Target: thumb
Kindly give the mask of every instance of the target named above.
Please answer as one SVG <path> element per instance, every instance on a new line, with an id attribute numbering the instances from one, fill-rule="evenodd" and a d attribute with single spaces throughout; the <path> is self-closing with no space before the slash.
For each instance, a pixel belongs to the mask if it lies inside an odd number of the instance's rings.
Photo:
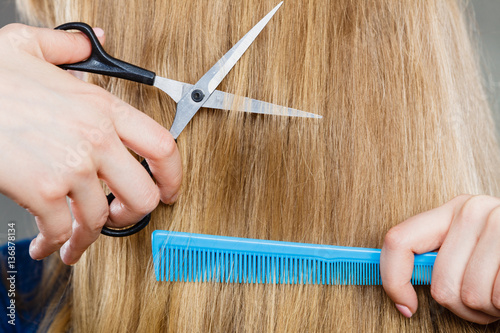
<path id="1" fill-rule="evenodd" d="M 38 28 L 21 25 L 17 25 L 19 34 L 28 41 L 22 45 L 25 50 L 35 56 L 55 65 L 66 64 L 78 62 L 85 60 L 90 56 L 92 50 L 90 41 L 82 32 L 70 32 L 45 28 Z M 104 31 L 100 28 L 93 29 L 101 44 L 105 41 Z"/>
<path id="2" fill-rule="evenodd" d="M 470 196 L 463 195 L 458 197 L 439 207 L 412 217 L 389 230 L 385 238 L 381 253 L 380 262 L 380 268 L 383 287 L 387 294 L 396 304 L 397 309 L 405 316 L 409 318 L 415 313 L 418 307 L 418 302 L 416 293 L 411 283 L 414 260 L 414 254 L 420 254 L 438 249 L 443 242 L 447 234 L 455 213 L 456 207 L 460 207 Z"/>

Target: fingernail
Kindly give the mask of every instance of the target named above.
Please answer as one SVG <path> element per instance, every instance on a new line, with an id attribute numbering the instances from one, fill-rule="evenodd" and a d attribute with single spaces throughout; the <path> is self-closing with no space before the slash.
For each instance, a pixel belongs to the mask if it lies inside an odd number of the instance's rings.
<path id="1" fill-rule="evenodd" d="M 69 246 L 69 242 L 66 242 L 60 249 L 60 255 L 61 259 L 65 264 L 69 266 L 73 266 L 75 264 L 73 263 L 66 263 L 67 260 L 64 260 L 69 258 L 66 258 L 67 254 L 66 255 Z"/>
<path id="2" fill-rule="evenodd" d="M 67 248 L 66 242 L 65 245 L 64 243 L 62 247 L 61 245 L 60 251 L 59 249 L 61 259 L 63 259 L 63 261 L 66 254 Z"/>
<path id="3" fill-rule="evenodd" d="M 99 28 L 93 28 L 94 32 L 98 38 L 102 37 L 104 36 L 104 32 L 103 29 Z"/>
<path id="4" fill-rule="evenodd" d="M 409 309 L 409 308 L 403 305 L 397 304 L 395 305 L 398 310 L 401 314 L 407 318 L 411 318 L 412 317 L 412 313 Z"/>
<path id="5" fill-rule="evenodd" d="M 29 248 L 29 253 L 31 258 L 33 258 L 33 253 L 35 245 L 36 239 L 35 237 L 31 242 Z"/>

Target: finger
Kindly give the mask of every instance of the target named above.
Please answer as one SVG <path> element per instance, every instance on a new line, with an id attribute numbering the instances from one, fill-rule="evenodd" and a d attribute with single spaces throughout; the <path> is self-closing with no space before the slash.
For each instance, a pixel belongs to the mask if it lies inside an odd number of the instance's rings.
<path id="1" fill-rule="evenodd" d="M 41 28 L 31 28 L 39 49 L 34 53 L 46 61 L 56 65 L 73 63 L 85 60 L 90 56 L 92 48 L 89 39 L 81 32 L 74 33 L 65 31 Z M 94 28 L 95 33 L 101 43 L 105 42 L 104 31 L 100 28 Z"/>
<path id="2" fill-rule="evenodd" d="M 470 196 L 459 196 L 445 204 L 432 210 L 422 213 L 410 218 L 389 230 L 385 238 L 381 253 L 380 264 L 381 275 L 384 289 L 390 298 L 395 302 L 398 309 L 404 316 L 409 317 L 417 310 L 418 304 L 417 296 L 411 282 L 411 278 L 413 270 L 414 254 L 419 254 L 438 249 L 442 243 L 448 231 L 455 211 L 455 207 L 465 201 Z"/>
<path id="3" fill-rule="evenodd" d="M 156 208 L 159 202 L 159 191 L 157 186 L 142 165 L 128 152 L 124 146 L 120 144 L 120 148 L 113 152 L 101 160 L 99 170 L 99 175 L 106 183 L 115 197 L 109 208 L 109 220 L 107 225 L 113 227 L 122 227 L 137 223 L 146 215 Z"/>
<path id="4" fill-rule="evenodd" d="M 500 268 L 499 266 L 499 270 L 497 273 L 496 280 L 494 284 L 492 295 L 492 302 L 494 306 L 498 309 L 500 309 Z"/>
<path id="5" fill-rule="evenodd" d="M 59 249 L 71 236 L 71 216 L 67 202 L 64 196 L 45 205 L 43 212 L 39 213 L 35 210 L 33 213 L 36 215 L 35 219 L 40 232 L 35 239 L 32 240 L 29 251 L 30 255 L 33 259 L 41 259 L 46 257 Z"/>
<path id="6" fill-rule="evenodd" d="M 111 114 L 117 132 L 124 144 L 138 154 L 146 158 L 159 188 L 162 202 L 169 204 L 175 202 L 181 185 L 182 175 L 182 168 L 180 155 L 175 141 L 169 131 L 149 117 L 143 113 L 131 107 L 120 101 L 116 101 Z"/>
<path id="7" fill-rule="evenodd" d="M 459 316 L 470 321 L 481 323 L 491 322 L 492 317 L 469 308 L 464 304 L 464 300 L 468 303 L 470 295 L 476 294 L 476 286 L 465 285 L 466 290 L 462 290 L 462 284 L 467 265 L 472 254 L 486 222 L 488 216 L 492 209 L 500 204 L 499 200 L 495 198 L 487 196 L 473 196 L 466 201 L 455 216 L 447 236 L 440 249 L 434 265 L 432 279 L 431 292 L 433 297 L 436 301 L 450 310 Z M 477 275 L 478 271 L 473 274 Z"/>
<path id="8" fill-rule="evenodd" d="M 492 316 L 500 317 L 500 309 L 495 307 L 492 301 L 493 290 L 499 267 L 500 267 L 500 243 L 497 238 L 500 234 L 500 206 L 496 206 L 489 214 L 486 219 L 486 223 L 478 239 L 479 240 L 467 264 L 461 288 L 461 298 L 463 303 L 468 307 L 472 309 L 481 311 Z"/>
<path id="9" fill-rule="evenodd" d="M 468 307 L 472 309 L 481 311 L 492 316 L 500 317 L 500 310 L 494 306 L 492 301 L 493 289 L 498 270 L 500 266 L 500 243 L 497 236 L 500 235 L 500 206 L 497 205 L 487 216 L 485 225 L 478 238 L 479 240 L 467 264 L 461 288 L 461 294 L 462 302 Z M 495 200 L 498 205 L 500 203 Z"/>
<path id="10" fill-rule="evenodd" d="M 107 200 L 102 187 L 95 174 L 92 178 L 78 183 L 76 188 L 71 191 L 69 195 L 71 199 L 71 206 L 74 218 L 72 234 L 68 241 L 61 247 L 60 252 L 62 261 L 66 264 L 71 265 L 76 263 L 87 248 L 99 237 L 101 229 L 108 219 L 109 211 Z"/>

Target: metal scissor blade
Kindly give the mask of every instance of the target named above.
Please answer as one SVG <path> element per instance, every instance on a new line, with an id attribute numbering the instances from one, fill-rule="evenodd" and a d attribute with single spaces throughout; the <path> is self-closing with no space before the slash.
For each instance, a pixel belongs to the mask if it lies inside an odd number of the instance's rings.
<path id="1" fill-rule="evenodd" d="M 177 111 L 170 131 L 174 138 L 177 138 L 178 136 L 197 112 L 204 104 L 223 79 L 241 57 L 283 3 L 282 2 L 272 10 L 258 23 L 236 44 L 192 87 L 192 89 L 184 93 L 177 105 Z"/>
<path id="2" fill-rule="evenodd" d="M 161 77 L 157 75 L 155 78 L 154 85 L 156 87 L 168 94 L 177 104 L 182 97 L 183 93 L 186 89 L 185 87 L 190 87 L 191 89 L 192 85 L 177 81 Z"/>
<path id="3" fill-rule="evenodd" d="M 235 95 L 217 90 L 216 89 L 204 104 L 203 107 L 207 108 L 255 113 L 273 115 L 280 115 L 293 117 L 316 118 L 320 119 L 322 116 L 312 113 L 302 111 L 262 101 Z M 186 83 L 157 76 L 153 85 L 166 93 L 177 103 L 182 98 L 183 92 L 191 90 L 193 85 Z M 235 105 L 235 98 L 237 103 Z"/>
<path id="4" fill-rule="evenodd" d="M 204 79 L 208 81 L 207 85 L 209 94 L 211 94 L 234 66 L 248 48 L 281 6 L 284 2 L 281 2 L 272 10 L 258 23 L 225 54 L 200 80 L 200 84 Z"/>
<path id="5" fill-rule="evenodd" d="M 315 118 L 322 118 L 322 116 L 312 113 L 302 111 L 295 109 L 282 106 L 249 98 L 237 96 L 232 94 L 216 90 L 205 103 L 203 107 L 208 108 L 255 113 L 262 114 L 287 116 L 292 117 Z"/>

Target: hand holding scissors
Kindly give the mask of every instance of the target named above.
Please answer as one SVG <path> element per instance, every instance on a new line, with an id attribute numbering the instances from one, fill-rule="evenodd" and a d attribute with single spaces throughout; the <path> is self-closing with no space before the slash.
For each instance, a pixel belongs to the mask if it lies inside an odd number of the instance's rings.
<path id="1" fill-rule="evenodd" d="M 237 98 L 243 103 L 233 104 L 235 96 L 215 90 L 218 85 L 276 11 L 278 6 L 260 22 L 237 44 L 195 85 L 162 78 L 152 73 L 108 56 L 99 43 L 104 41 L 104 32 L 97 28 L 96 32 L 81 23 L 63 25 L 60 29 L 76 29 L 84 32 L 90 40 L 80 33 L 70 33 L 20 25 L 10 25 L 0 30 L 0 131 L 0 153 L 10 157 L 9 162 L 0 164 L 0 191 L 34 214 L 41 233 L 31 242 L 30 255 L 39 260 L 60 249 L 62 261 L 72 265 L 98 237 L 104 224 L 119 228 L 133 223 L 153 210 L 161 199 L 165 204 L 174 202 L 179 189 L 182 172 L 180 156 L 174 141 L 201 107 L 314 118 L 319 116 L 246 98 Z M 156 86 L 164 91 L 178 103 L 176 116 L 171 129 L 172 134 L 149 117 L 97 86 L 83 82 L 52 65 L 115 76 Z M 125 145 L 150 162 L 158 186 L 126 149 Z M 122 230 L 104 229 L 117 236 L 132 234 L 142 228 L 150 220 L 148 216 L 131 228 Z M 118 199 L 111 194 L 106 201 L 99 179 L 105 182 Z M 117 117 L 110 110 L 111 105 L 127 111 L 127 117 Z M 72 223 L 67 197 L 75 219 Z M 137 127 L 149 135 L 138 135 Z M 148 166 L 145 159 L 142 166 Z"/>
<path id="2" fill-rule="evenodd" d="M 82 61 L 89 57 L 91 52 L 90 43 L 84 34 L 67 32 L 15 24 L 0 28 L 0 153 L 3 157 L 0 167 L 0 191 L 34 215 L 40 234 L 31 242 L 30 253 L 33 259 L 41 259 L 60 249 L 61 257 L 66 264 L 73 264 L 98 237 L 104 224 L 116 227 L 124 227 L 136 222 L 155 208 L 160 200 L 167 204 L 173 203 L 179 190 L 182 176 L 181 158 L 174 140 L 168 130 L 143 113 L 98 86 L 84 82 L 53 65 Z M 125 147 L 148 159 L 155 170 L 156 184 Z M 103 180 L 121 198 L 109 206 L 99 179 Z M 97 34 L 104 43 L 104 31 L 96 29 Z M 73 213 L 73 222 L 68 205 L 67 197 Z"/>
<path id="3" fill-rule="evenodd" d="M 161 77 L 152 72 L 111 57 L 102 48 L 91 27 L 84 23 L 77 22 L 64 24 L 55 29 L 67 30 L 74 29 L 79 30 L 87 35 L 91 41 L 93 49 L 90 57 L 85 61 L 73 64 L 67 64 L 60 67 L 66 69 L 75 70 L 107 75 L 155 86 L 169 95 L 177 104 L 177 108 L 175 118 L 170 130 L 171 135 L 176 139 L 201 107 L 226 110 L 225 109 L 255 113 L 297 117 L 322 118 L 318 115 L 248 98 L 235 96 L 231 94 L 215 90 L 218 86 L 274 15 L 282 4 L 282 1 L 260 21 L 211 68 L 195 85 L 181 82 Z M 103 227 L 102 234 L 116 237 L 127 236 L 142 230 L 149 222 L 150 216 L 149 214 L 131 228 L 118 230 Z M 141 163 L 148 171 L 151 176 L 153 176 L 145 160 Z M 108 198 L 109 204 L 113 201 L 115 195 L 110 194 Z M 239 104 L 232 103 L 235 99 L 242 100 Z"/>

